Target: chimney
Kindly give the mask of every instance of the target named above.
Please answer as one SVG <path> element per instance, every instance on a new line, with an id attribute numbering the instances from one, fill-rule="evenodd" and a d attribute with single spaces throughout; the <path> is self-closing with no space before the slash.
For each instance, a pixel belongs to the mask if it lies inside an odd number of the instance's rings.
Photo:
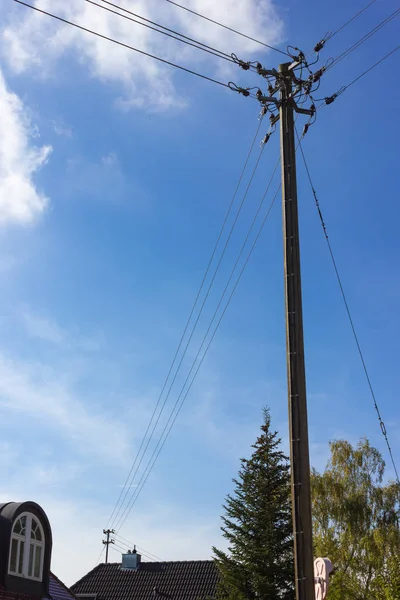
<path id="1" fill-rule="evenodd" d="M 138 570 L 141 560 L 141 555 L 137 553 L 135 545 L 132 551 L 128 550 L 127 554 L 122 554 L 122 560 L 121 569 L 126 570 Z"/>

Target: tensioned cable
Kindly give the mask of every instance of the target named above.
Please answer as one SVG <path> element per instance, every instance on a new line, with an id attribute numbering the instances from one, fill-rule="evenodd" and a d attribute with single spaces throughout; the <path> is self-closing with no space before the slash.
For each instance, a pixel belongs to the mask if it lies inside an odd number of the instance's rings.
<path id="1" fill-rule="evenodd" d="M 118 528 L 122 527 L 138 498 L 142 490 L 169 435 L 179 413 L 192 386 L 226 311 L 256 244 L 274 203 L 280 189 L 280 185 L 270 204 L 266 214 L 244 263 L 230 295 L 219 319 L 203 355 L 188 387 L 183 397 L 182 395 L 189 379 L 192 371 L 200 355 L 201 350 L 205 342 L 207 337 L 229 285 L 238 264 L 241 256 L 253 229 L 257 218 L 265 199 L 280 161 L 278 161 L 274 169 L 258 208 L 243 245 L 238 258 L 233 268 L 229 279 L 223 292 L 222 297 L 215 311 L 210 325 L 204 337 L 200 348 L 193 362 L 192 367 L 172 410 L 169 418 L 144 472 L 139 482 L 137 491 L 132 495 L 132 499 L 126 508 L 118 524 Z M 174 417 L 173 414 L 182 396 L 182 399 Z"/>
<path id="2" fill-rule="evenodd" d="M 373 4 L 377 1 L 375 0 L 371 0 L 369 3 L 360 10 L 351 18 L 331 34 L 329 36 L 329 40 L 330 40 L 336 35 L 344 29 L 351 23 L 356 19 Z"/>
<path id="3" fill-rule="evenodd" d="M 166 0 L 167 2 L 199 17 L 219 26 L 230 31 L 248 39 L 270 49 L 280 53 L 286 56 L 290 56 L 288 53 L 254 38 L 241 32 L 212 19 L 184 6 L 177 3 L 171 0 Z"/>
<path id="4" fill-rule="evenodd" d="M 400 49 L 400 45 L 392 50 L 360 74 L 347 84 L 341 87 L 339 91 L 331 96 L 324 99 L 317 99 L 320 103 L 316 108 L 318 112 L 324 107 L 329 104 L 345 91 L 351 86 L 375 68 Z"/>
<path id="5" fill-rule="evenodd" d="M 88 33 L 90 33 L 98 37 L 114 43 L 120 46 L 156 60 L 185 72 L 189 73 L 201 78 L 230 89 L 228 84 L 225 83 L 182 66 L 162 58 L 139 49 L 104 35 L 56 15 L 24 2 L 21 0 L 12 0 L 15 2 L 31 9 L 37 12 L 51 17 L 66 24 L 70 25 Z"/>
<path id="6" fill-rule="evenodd" d="M 228 54 L 206 45 L 184 35 L 169 29 L 142 17 L 133 12 L 105 0 L 102 1 L 118 9 L 133 15 L 141 19 L 157 26 L 157 28 L 142 22 L 127 15 L 97 3 L 92 0 L 85 0 L 90 4 L 116 15 L 129 21 L 147 28 L 193 47 L 230 62 L 235 63 L 231 56 Z"/>
<path id="7" fill-rule="evenodd" d="M 151 427 L 170 377 L 176 362 L 191 320 L 193 316 L 212 264 L 224 232 L 249 161 L 262 123 L 262 119 L 260 119 L 243 167 L 240 174 L 235 190 L 229 205 L 223 222 L 206 268 L 198 291 L 173 358 L 172 362 L 164 382 L 154 410 L 141 443 L 139 449 L 112 513 L 108 523 L 109 524 L 114 517 L 113 523 L 117 520 L 121 510 L 129 491 L 129 486 L 133 482 L 142 461 L 150 441 L 147 444 L 141 460 L 132 478 L 132 475 Z M 214 280 L 227 247 L 226 242 L 220 259 L 213 277 L 212 284 Z M 165 400 L 151 434 L 150 439 L 153 435 L 162 413 L 166 401 Z M 227 242 L 229 243 L 230 238 L 237 221 L 239 214 L 237 213 L 235 221 L 231 228 Z M 200 316 L 211 287 L 209 286 L 206 298 L 203 301 Z M 119 504 L 120 506 L 115 517 L 114 514 Z M 244 198 L 241 203 L 239 210 L 243 207 Z M 183 356 L 185 355 L 188 345 L 187 343 Z M 196 326 L 200 317 L 198 317 L 195 326 Z M 195 330 L 193 328 L 191 338 Z M 179 364 L 181 366 L 182 358 Z"/>
<path id="8" fill-rule="evenodd" d="M 361 38 L 346 50 L 333 60 L 333 62 L 325 70 L 328 71 L 349 55 L 376 33 L 400 14 L 400 8 L 398 8 L 381 22 Z"/>
<path id="9" fill-rule="evenodd" d="M 328 235 L 326 225 L 321 210 L 319 202 L 301 142 L 296 128 L 296 133 L 299 143 L 301 153 L 305 168 L 317 209 L 325 239 L 327 243 L 329 252 L 347 314 L 353 335 L 361 361 L 364 372 L 373 401 L 375 410 L 377 414 L 381 430 L 386 442 L 398 485 L 400 486 L 400 479 L 388 437 L 387 431 L 383 421 L 371 380 L 366 364 L 349 306 L 337 265 Z"/>
<path id="10" fill-rule="evenodd" d="M 119 534 L 115 533 L 114 536 L 118 539 L 120 539 L 123 543 L 128 545 L 127 547 L 131 549 L 135 546 L 142 554 L 147 556 L 151 558 L 152 560 L 156 560 L 160 562 L 165 562 L 164 560 L 147 550 L 136 544 L 134 544 L 129 540 L 128 540 Z"/>
<path id="11" fill-rule="evenodd" d="M 347 89 L 356 82 L 367 74 L 384 61 L 397 51 L 400 49 L 400 45 L 399 45 L 367 69 L 359 75 L 352 80 L 351 82 L 344 86 L 344 87 L 343 91 Z"/>
<path id="12" fill-rule="evenodd" d="M 102 549 L 96 561 L 96 564 L 98 564 L 102 556 L 105 551 L 105 544 L 102 548 Z"/>
<path id="13" fill-rule="evenodd" d="M 227 238 L 203 300 L 199 311 L 186 344 L 172 380 L 159 413 L 145 447 L 139 462 L 133 475 L 130 481 L 130 485 L 133 483 L 142 463 L 155 431 L 164 410 L 172 389 L 177 377 L 200 319 L 219 270 L 232 236 L 254 178 L 259 165 L 264 148 L 264 145 L 259 154 L 240 204 L 237 210 L 235 218 L 232 224 Z M 117 521 L 117 515 L 113 521 L 113 526 Z M 125 498 L 127 494 L 130 486 L 128 485 Z M 122 510 L 120 506 L 118 513 Z"/>
<path id="14" fill-rule="evenodd" d="M 119 544 L 115 542 L 113 543 L 115 544 L 110 544 L 110 547 L 119 554 L 126 554 L 128 550 L 128 548 L 126 547 L 124 547 Z M 150 562 L 157 562 L 152 559 L 152 558 L 148 556 L 143 552 L 140 553 Z"/>

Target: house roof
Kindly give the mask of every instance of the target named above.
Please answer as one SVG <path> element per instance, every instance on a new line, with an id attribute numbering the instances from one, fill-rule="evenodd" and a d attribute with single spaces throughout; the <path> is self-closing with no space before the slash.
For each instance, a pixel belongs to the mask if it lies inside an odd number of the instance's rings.
<path id="1" fill-rule="evenodd" d="M 137 570 L 122 570 L 120 563 L 101 564 L 96 567 L 71 587 L 75 595 L 91 594 L 96 595 L 98 600 L 200 600 L 215 596 L 216 586 L 219 580 L 219 573 L 213 561 L 176 561 L 174 562 L 142 562 Z"/>
<path id="2" fill-rule="evenodd" d="M 79 600 L 72 591 L 57 577 L 51 572 L 49 582 L 49 599 L 52 600 Z"/>
<path id="3" fill-rule="evenodd" d="M 79 600 L 69 589 L 65 584 L 52 573 L 50 573 L 49 588 L 49 593 L 47 597 L 43 599 L 36 595 L 17 592 L 11 592 L 4 589 L 0 588 L 0 600 Z"/>

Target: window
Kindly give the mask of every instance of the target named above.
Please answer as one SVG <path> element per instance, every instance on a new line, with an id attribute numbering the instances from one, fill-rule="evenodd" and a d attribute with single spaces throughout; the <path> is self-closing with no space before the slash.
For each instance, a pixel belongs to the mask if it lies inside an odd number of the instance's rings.
<path id="1" fill-rule="evenodd" d="M 42 577 L 44 550 L 44 536 L 42 527 L 38 520 L 31 513 L 23 513 L 14 524 L 11 537 L 11 542 L 9 564 L 9 573 L 12 574 L 41 581 Z"/>

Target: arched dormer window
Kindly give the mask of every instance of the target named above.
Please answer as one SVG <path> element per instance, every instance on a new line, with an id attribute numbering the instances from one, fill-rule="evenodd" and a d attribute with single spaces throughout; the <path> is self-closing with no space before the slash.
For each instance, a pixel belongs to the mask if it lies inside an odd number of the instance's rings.
<path id="1" fill-rule="evenodd" d="M 43 529 L 37 517 L 30 513 L 22 513 L 15 522 L 12 530 L 9 560 L 9 573 L 15 575 L 41 581 L 42 579 L 44 552 L 44 534 Z"/>

